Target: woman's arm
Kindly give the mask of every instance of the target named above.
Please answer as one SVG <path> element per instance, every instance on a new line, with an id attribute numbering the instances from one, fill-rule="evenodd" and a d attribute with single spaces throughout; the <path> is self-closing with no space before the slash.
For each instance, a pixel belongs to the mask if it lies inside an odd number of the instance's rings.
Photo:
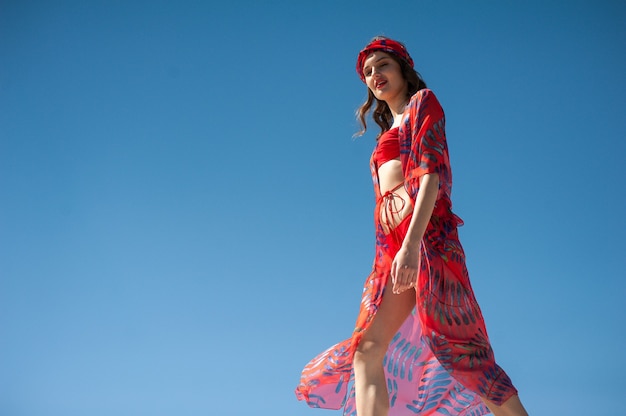
<path id="1" fill-rule="evenodd" d="M 393 284 L 393 293 L 400 293 L 416 285 L 419 265 L 420 246 L 422 238 L 431 218 L 439 188 L 439 176 L 436 172 L 423 175 L 420 179 L 420 186 L 417 195 L 412 218 L 402 245 L 395 257 L 392 264 L 391 271 L 391 276 Z"/>

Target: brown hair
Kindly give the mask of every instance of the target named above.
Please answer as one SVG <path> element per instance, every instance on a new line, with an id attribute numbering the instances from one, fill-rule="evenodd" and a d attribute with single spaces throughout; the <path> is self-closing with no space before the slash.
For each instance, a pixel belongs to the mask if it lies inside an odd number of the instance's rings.
<path id="1" fill-rule="evenodd" d="M 362 126 L 362 130 L 356 133 L 355 136 L 362 136 L 367 130 L 366 118 L 375 101 L 376 106 L 372 114 L 372 119 L 382 128 L 376 139 L 378 139 L 385 131 L 389 130 L 393 122 L 392 114 L 386 102 L 377 99 L 369 88 L 367 88 L 368 95 L 366 101 L 356 110 L 356 115 Z M 404 60 L 392 53 L 388 53 L 390 57 L 399 63 L 402 76 L 406 80 L 408 85 L 407 92 L 407 100 L 420 90 L 426 88 L 426 84 L 419 73 Z M 376 37 L 372 40 L 384 39 L 384 37 Z"/>

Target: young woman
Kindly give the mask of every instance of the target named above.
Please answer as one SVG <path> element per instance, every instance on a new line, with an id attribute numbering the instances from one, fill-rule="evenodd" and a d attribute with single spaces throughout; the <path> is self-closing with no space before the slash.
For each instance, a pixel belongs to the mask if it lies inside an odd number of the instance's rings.
<path id="1" fill-rule="evenodd" d="M 295 395 L 313 407 L 337 409 L 344 407 L 344 414 L 363 416 L 401 416 L 415 414 L 481 415 L 491 412 L 496 416 L 527 415 L 508 376 L 495 362 L 482 315 L 470 284 L 463 250 L 458 238 L 457 227 L 463 223 L 451 210 L 451 172 L 446 141 L 444 113 L 436 97 L 413 68 L 413 60 L 400 42 L 377 36 L 358 54 L 356 71 L 368 89 L 368 99 L 357 112 L 365 133 L 367 115 L 375 104 L 372 117 L 382 129 L 370 162 L 377 204 L 375 210 L 376 252 L 373 270 L 365 284 L 359 315 L 352 337 L 330 348 L 311 361 L 304 369 Z"/>

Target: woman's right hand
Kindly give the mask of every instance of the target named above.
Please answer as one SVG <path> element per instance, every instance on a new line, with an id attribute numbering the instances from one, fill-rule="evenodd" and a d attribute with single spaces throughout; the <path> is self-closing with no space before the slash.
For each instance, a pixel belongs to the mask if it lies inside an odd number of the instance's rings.
<path id="1" fill-rule="evenodd" d="M 418 273 L 419 269 L 419 247 L 412 247 L 403 245 L 397 253 L 392 263 L 391 270 L 391 277 L 393 285 L 392 290 L 393 294 L 399 294 L 411 288 L 415 288 L 417 284 Z"/>

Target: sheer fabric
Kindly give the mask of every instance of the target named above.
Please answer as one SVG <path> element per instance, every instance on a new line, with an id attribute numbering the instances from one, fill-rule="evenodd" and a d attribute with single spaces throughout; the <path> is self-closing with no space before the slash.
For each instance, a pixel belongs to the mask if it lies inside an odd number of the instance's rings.
<path id="1" fill-rule="evenodd" d="M 419 188 L 419 178 L 428 173 L 437 173 L 441 179 L 434 211 L 421 243 L 418 282 L 416 290 L 416 307 L 402 325 L 389 345 L 384 361 L 390 404 L 389 416 L 445 414 L 452 415 L 483 415 L 489 413 L 479 397 L 501 404 L 517 392 L 506 373 L 496 364 L 481 312 L 470 284 L 464 253 L 458 238 L 457 228 L 463 221 L 451 211 L 451 196 L 452 179 L 445 133 L 445 117 L 439 102 L 432 91 L 424 88 L 413 96 L 406 110 L 398 133 L 405 186 L 414 205 Z M 387 200 L 388 195 L 381 195 L 376 165 L 373 156 L 370 162 L 377 204 L 375 210 L 376 248 L 373 270 L 366 280 L 356 325 L 351 337 L 331 347 L 309 362 L 303 371 L 295 395 L 313 407 L 336 409 L 344 408 L 344 415 L 356 416 L 353 381 L 352 360 L 360 339 L 369 326 L 380 305 L 393 260 L 407 232 L 410 216 L 402 221 L 392 232 L 384 234 L 379 209 Z"/>

